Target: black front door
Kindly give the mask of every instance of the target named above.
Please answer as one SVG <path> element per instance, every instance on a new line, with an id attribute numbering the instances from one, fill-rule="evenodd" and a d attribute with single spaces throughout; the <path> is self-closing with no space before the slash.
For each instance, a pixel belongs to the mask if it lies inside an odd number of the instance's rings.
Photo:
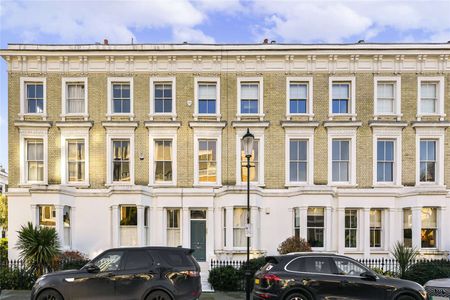
<path id="1" fill-rule="evenodd" d="M 206 261 L 206 210 L 191 210 L 191 248 L 195 250 L 193 255 L 197 261 Z"/>

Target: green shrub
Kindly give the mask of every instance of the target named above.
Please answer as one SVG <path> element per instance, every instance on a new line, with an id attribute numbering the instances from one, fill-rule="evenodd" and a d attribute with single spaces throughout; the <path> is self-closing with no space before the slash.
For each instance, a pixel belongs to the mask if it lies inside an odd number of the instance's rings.
<path id="1" fill-rule="evenodd" d="M 36 279 L 32 271 L 20 268 L 1 268 L 0 273 L 0 286 L 2 289 L 21 290 L 30 290 L 34 284 Z"/>
<path id="2" fill-rule="evenodd" d="M 56 270 L 60 270 L 79 269 L 89 262 L 87 255 L 81 252 L 77 251 L 65 251 L 63 252 L 57 256 L 53 264 L 53 269 Z"/>
<path id="3" fill-rule="evenodd" d="M 286 254 L 294 252 L 311 252 L 312 250 L 310 246 L 306 240 L 302 238 L 300 238 L 296 236 L 292 236 L 281 243 L 277 249 L 280 254 Z"/>
<path id="4" fill-rule="evenodd" d="M 397 277 L 395 273 L 391 271 L 383 271 L 383 269 L 377 267 L 374 267 L 370 269 L 377 273 L 384 276 L 389 277 Z"/>
<path id="5" fill-rule="evenodd" d="M 1 238 L 0 241 L 0 262 L 6 262 L 8 259 L 8 239 L 6 238 Z"/>
<path id="6" fill-rule="evenodd" d="M 403 244 L 404 243 L 397 242 L 394 246 L 394 247 L 391 251 L 391 253 L 396 260 L 398 261 L 399 267 L 399 274 L 400 278 L 404 278 L 404 275 L 418 255 L 419 255 L 419 251 L 415 248 L 408 247 Z"/>
<path id="7" fill-rule="evenodd" d="M 210 283 L 214 290 L 221 291 L 236 291 L 242 289 L 241 285 L 242 279 L 238 270 L 231 266 L 226 266 L 222 267 L 218 267 L 211 270 L 209 274 L 208 282 Z"/>
<path id="8" fill-rule="evenodd" d="M 250 259 L 249 262 L 249 269 L 252 275 L 252 279 L 250 282 L 250 288 L 253 289 L 254 281 L 254 274 L 262 267 L 266 264 L 265 257 L 259 257 L 261 258 Z M 244 263 L 238 270 L 240 278 L 242 278 L 242 282 L 244 283 L 244 289 L 245 287 L 245 280 L 246 264 Z"/>
<path id="9" fill-rule="evenodd" d="M 425 261 L 419 262 L 410 266 L 404 274 L 403 279 L 411 280 L 423 285 L 428 281 L 433 279 L 442 278 L 450 278 L 450 260 L 443 260 Z"/>

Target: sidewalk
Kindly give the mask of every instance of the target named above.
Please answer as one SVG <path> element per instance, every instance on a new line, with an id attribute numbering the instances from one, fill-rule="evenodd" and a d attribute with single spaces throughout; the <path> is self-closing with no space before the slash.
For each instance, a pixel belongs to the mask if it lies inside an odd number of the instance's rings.
<path id="1" fill-rule="evenodd" d="M 213 293 L 203 293 L 200 299 L 203 300 L 230 300 L 243 299 L 245 298 L 245 294 L 241 292 L 215 292 Z M 30 291 L 24 290 L 26 291 L 18 290 L 3 290 L 0 295 L 0 300 L 25 300 L 30 298 Z"/>

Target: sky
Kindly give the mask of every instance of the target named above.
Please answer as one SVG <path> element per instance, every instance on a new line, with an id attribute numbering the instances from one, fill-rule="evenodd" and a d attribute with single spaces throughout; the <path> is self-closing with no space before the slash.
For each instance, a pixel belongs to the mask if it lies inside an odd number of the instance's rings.
<path id="1" fill-rule="evenodd" d="M 0 0 L 0 48 L 5 49 L 8 43 L 94 43 L 108 39 L 110 44 L 117 43 L 165 43 L 260 43 L 265 38 L 282 43 L 352 43 L 362 40 L 369 42 L 450 42 L 450 0 L 369 1 L 355 0 L 351 1 L 335 0 L 324 1 L 264 0 L 164 0 L 133 1 L 117 0 L 92 0 L 72 1 L 64 0 L 50 1 L 32 0 L 24 1 Z M 7 168 L 7 72 L 6 63 L 1 59 L 0 64 L 0 163 Z"/>

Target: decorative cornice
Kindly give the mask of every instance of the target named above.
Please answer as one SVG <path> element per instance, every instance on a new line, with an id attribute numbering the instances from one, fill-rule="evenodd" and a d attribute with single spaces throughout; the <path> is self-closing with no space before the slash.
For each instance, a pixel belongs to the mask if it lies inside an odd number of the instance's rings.
<path id="1" fill-rule="evenodd" d="M 446 121 L 414 121 L 410 123 L 413 128 L 420 127 L 425 128 L 423 127 L 432 128 L 445 128 L 450 127 L 450 122 Z"/>
<path id="2" fill-rule="evenodd" d="M 283 120 L 279 122 L 283 128 L 300 127 L 314 127 L 314 128 L 319 126 L 320 122 L 316 121 L 289 121 Z"/>
<path id="3" fill-rule="evenodd" d="M 15 121 L 13 125 L 20 128 L 29 127 L 45 128 L 49 128 L 52 126 L 52 122 L 48 121 Z"/>
<path id="4" fill-rule="evenodd" d="M 225 121 L 190 121 L 189 123 L 189 127 L 194 128 L 223 128 L 226 126 L 227 122 Z"/>
<path id="5" fill-rule="evenodd" d="M 103 127 L 108 128 L 123 128 L 125 127 L 134 128 L 138 127 L 139 123 L 138 121 L 103 121 L 102 124 Z"/>
<path id="6" fill-rule="evenodd" d="M 94 122 L 92 121 L 66 121 L 62 122 L 56 122 L 55 125 L 60 128 L 90 128 L 93 126 Z"/>
<path id="7" fill-rule="evenodd" d="M 144 123 L 145 127 L 149 128 L 162 127 L 160 128 L 174 127 L 178 128 L 181 127 L 181 121 L 145 121 Z"/>
<path id="8" fill-rule="evenodd" d="M 270 124 L 270 122 L 268 121 L 232 121 L 232 123 L 231 123 L 233 128 L 254 128 L 258 127 L 263 128 L 267 128 Z"/>
<path id="9" fill-rule="evenodd" d="M 370 128 L 371 127 L 400 127 L 402 128 L 407 126 L 408 124 L 407 122 L 401 121 L 393 121 L 371 120 L 368 123 Z"/>

